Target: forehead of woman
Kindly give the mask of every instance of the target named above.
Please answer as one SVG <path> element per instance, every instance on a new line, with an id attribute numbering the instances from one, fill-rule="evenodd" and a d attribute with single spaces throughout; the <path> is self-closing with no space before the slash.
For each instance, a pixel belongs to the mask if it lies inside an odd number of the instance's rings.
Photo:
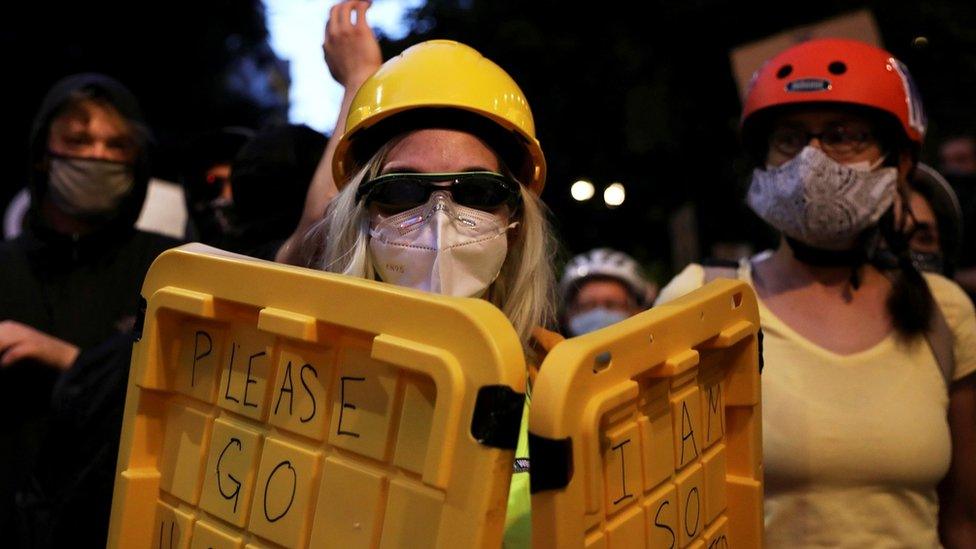
<path id="1" fill-rule="evenodd" d="M 485 171 L 499 172 L 501 165 L 497 154 L 485 141 L 473 134 L 461 130 L 429 128 L 414 130 L 400 135 L 393 139 L 381 169 L 382 173 L 403 172 L 434 173 L 446 172 Z"/>

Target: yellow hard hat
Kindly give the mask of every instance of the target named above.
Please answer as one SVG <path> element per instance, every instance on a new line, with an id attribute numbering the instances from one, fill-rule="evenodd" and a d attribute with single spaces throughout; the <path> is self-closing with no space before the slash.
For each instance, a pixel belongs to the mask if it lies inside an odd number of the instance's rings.
<path id="1" fill-rule="evenodd" d="M 423 127 L 454 127 L 470 129 L 493 146 L 523 184 L 536 194 L 541 193 L 545 181 L 546 165 L 543 153 L 536 137 L 533 116 L 524 94 L 512 78 L 500 67 L 469 46 L 449 40 L 431 40 L 412 46 L 387 62 L 361 86 L 353 100 L 333 160 L 333 173 L 338 189 L 344 187 L 348 180 L 385 141 L 408 129 Z"/>

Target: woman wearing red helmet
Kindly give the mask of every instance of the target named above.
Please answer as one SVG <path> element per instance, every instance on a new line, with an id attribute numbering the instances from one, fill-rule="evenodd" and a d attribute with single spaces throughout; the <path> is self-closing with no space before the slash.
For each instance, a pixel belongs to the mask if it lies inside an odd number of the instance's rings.
<path id="1" fill-rule="evenodd" d="M 763 385 L 766 536 L 769 546 L 883 547 L 976 547 L 976 320 L 972 304 L 955 284 L 938 275 L 920 274 L 912 264 L 904 228 L 912 225 L 904 194 L 924 136 L 926 120 L 913 83 L 905 67 L 886 51 L 856 41 L 828 39 L 800 43 L 768 61 L 755 75 L 742 116 L 742 138 L 756 166 L 747 198 L 748 205 L 783 236 L 777 249 L 741 262 L 735 276 L 750 281 L 760 298 L 761 323 L 765 335 Z M 659 302 L 671 299 L 720 274 L 692 264 L 663 290 Z"/>

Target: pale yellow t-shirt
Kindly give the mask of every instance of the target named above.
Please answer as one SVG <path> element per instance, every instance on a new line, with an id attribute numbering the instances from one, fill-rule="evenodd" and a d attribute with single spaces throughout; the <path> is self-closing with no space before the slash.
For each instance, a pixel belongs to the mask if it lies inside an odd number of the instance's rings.
<path id="1" fill-rule="evenodd" d="M 947 419 L 948 391 L 940 369 L 924 337 L 902 344 L 893 333 L 872 348 L 852 355 L 837 355 L 812 343 L 778 319 L 759 301 L 760 322 L 764 333 L 762 387 L 766 543 L 768 547 L 938 548 L 936 486 L 949 469 L 951 444 Z M 976 372 L 976 316 L 971 302 L 958 286 L 941 276 L 926 274 L 925 278 L 955 337 L 955 381 Z M 703 285 L 704 269 L 693 263 L 663 288 L 657 304 L 670 301 Z M 752 284 L 749 261 L 741 262 L 737 277 Z"/>

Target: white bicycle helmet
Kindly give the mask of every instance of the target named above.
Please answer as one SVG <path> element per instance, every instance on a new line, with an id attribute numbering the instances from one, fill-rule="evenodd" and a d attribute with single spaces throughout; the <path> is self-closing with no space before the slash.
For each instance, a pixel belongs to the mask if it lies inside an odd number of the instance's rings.
<path id="1" fill-rule="evenodd" d="M 608 248 L 598 248 L 573 257 L 567 264 L 560 282 L 560 293 L 564 303 L 568 303 L 582 282 L 587 279 L 596 277 L 616 279 L 624 283 L 636 298 L 639 306 L 646 307 L 653 297 L 655 286 L 644 276 L 638 263 L 630 256 L 622 252 Z"/>

